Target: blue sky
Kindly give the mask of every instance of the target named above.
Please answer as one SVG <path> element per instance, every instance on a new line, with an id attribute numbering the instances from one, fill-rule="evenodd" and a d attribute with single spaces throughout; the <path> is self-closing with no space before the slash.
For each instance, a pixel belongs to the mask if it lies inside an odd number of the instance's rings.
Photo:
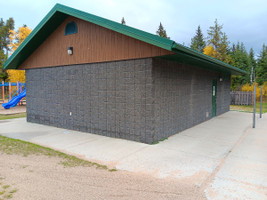
<path id="1" fill-rule="evenodd" d="M 267 44 L 267 0 L 173 0 L 135 0 L 131 1 L 123 0 L 35 0 L 7 0 L 9 1 L 0 0 L 0 18 L 7 19 L 12 16 L 15 20 L 16 29 L 24 24 L 31 28 L 35 27 L 56 3 L 60 3 L 78 9 L 109 19 L 120 22 L 122 17 L 124 17 L 127 25 L 152 33 L 155 33 L 161 21 L 168 35 L 174 40 L 185 45 L 189 46 L 192 38 L 198 25 L 200 25 L 205 37 L 207 34 L 207 30 L 214 22 L 217 17 L 219 23 L 223 25 L 223 30 L 227 35 L 230 41 L 235 43 L 239 41 L 244 43 L 248 51 L 252 47 L 258 55 L 260 51 L 263 43 Z"/>

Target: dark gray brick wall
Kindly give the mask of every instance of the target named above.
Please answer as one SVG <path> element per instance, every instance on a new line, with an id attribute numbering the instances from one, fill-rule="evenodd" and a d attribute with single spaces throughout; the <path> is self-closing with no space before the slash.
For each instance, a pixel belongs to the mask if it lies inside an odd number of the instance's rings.
<path id="1" fill-rule="evenodd" d="M 152 59 L 135 60 L 115 62 L 67 66 L 26 70 L 27 98 L 27 121 L 32 122 L 39 123 L 53 126 L 83 131 L 113 137 L 138 141 L 148 143 L 152 142 L 153 109 L 152 90 L 152 80 L 151 76 L 152 68 Z"/>
<path id="2" fill-rule="evenodd" d="M 155 115 L 154 140 L 156 141 L 162 139 L 198 124 L 211 118 L 212 110 L 212 80 L 217 78 L 217 115 L 229 111 L 230 97 L 230 75 L 226 76 L 225 80 L 221 82 L 219 80 L 220 74 L 218 73 L 180 63 L 158 59 L 153 59 L 153 82 L 155 93 L 154 100 L 155 98 Z"/>
<path id="3" fill-rule="evenodd" d="M 150 58 L 145 59 L 100 63 L 57 67 L 26 70 L 27 98 L 27 121 L 32 122 L 39 123 L 63 128 L 77 130 L 107 136 L 137 141 L 147 143 L 151 143 L 174 134 L 185 129 L 209 119 L 211 115 L 211 92 L 212 79 L 217 78 L 220 74 L 174 62 Z M 217 114 L 221 114 L 229 110 L 230 95 L 229 97 L 230 80 L 218 82 Z M 205 117 L 208 111 L 209 116 Z"/>

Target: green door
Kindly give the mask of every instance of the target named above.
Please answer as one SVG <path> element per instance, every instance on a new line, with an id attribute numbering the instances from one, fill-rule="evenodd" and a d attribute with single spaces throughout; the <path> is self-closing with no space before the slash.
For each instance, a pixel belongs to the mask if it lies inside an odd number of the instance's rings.
<path id="1" fill-rule="evenodd" d="M 217 89 L 217 81 L 215 78 L 212 83 L 212 117 L 215 117 L 216 115 L 216 103 Z"/>

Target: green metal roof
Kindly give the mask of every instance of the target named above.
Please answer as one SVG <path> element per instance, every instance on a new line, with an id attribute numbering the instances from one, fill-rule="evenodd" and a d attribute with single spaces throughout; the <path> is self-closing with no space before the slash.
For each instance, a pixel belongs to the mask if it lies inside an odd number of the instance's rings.
<path id="1" fill-rule="evenodd" d="M 189 48 L 179 44 L 172 40 L 160 37 L 156 35 L 146 32 L 109 20 L 66 6 L 60 4 L 56 4 L 52 9 L 36 27 L 31 33 L 11 56 L 7 60 L 4 65 L 4 69 L 15 69 L 19 67 L 46 39 L 68 16 L 72 16 L 98 25 L 131 37 L 156 46 L 176 53 L 173 55 L 162 57 L 168 59 L 178 60 L 184 62 L 192 63 L 198 65 L 202 65 L 203 67 L 212 69 L 217 71 L 228 72 L 232 74 L 246 74 L 246 72 L 240 69 L 215 59 Z"/>

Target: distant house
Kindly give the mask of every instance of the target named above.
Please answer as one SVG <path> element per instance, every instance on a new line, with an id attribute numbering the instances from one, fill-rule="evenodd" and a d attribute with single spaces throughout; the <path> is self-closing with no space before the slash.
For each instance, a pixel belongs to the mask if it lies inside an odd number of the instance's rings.
<path id="1" fill-rule="evenodd" d="M 150 144 L 212 118 L 229 110 L 230 96 L 230 74 L 244 74 L 244 71 L 198 52 L 170 40 L 124 25 L 65 6 L 57 4 L 45 17 L 30 35 L 5 63 L 5 69 L 26 69 L 27 99 L 27 121 L 102 135 L 142 142 Z"/>

